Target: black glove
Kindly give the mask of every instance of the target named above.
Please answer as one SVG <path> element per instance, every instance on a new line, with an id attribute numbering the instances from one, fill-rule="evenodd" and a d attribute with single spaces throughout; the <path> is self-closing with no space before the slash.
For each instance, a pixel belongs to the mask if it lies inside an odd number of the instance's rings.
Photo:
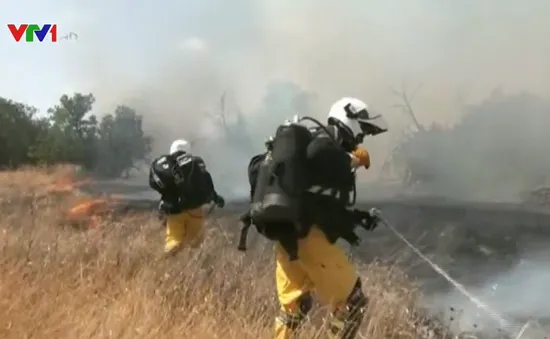
<path id="1" fill-rule="evenodd" d="M 354 211 L 356 216 L 358 220 L 358 224 L 365 229 L 369 231 L 373 231 L 376 227 L 377 228 L 381 220 L 380 221 L 381 212 L 376 208 L 372 208 L 367 212 L 356 210 Z"/>
<path id="2" fill-rule="evenodd" d="M 252 224 L 251 216 L 250 215 L 250 211 L 248 211 L 245 213 L 239 218 L 242 224 L 242 226 L 240 234 L 237 250 L 245 252 L 247 248 L 247 241 L 248 231 L 250 227 Z"/>
<path id="3" fill-rule="evenodd" d="M 250 211 L 247 211 L 247 212 L 241 215 L 239 219 L 243 225 L 244 226 L 248 226 L 252 225 L 252 219 L 250 213 Z"/>
<path id="4" fill-rule="evenodd" d="M 225 201 L 222 196 L 216 195 L 214 199 L 214 202 L 218 208 L 223 208 L 225 205 Z"/>
<path id="5" fill-rule="evenodd" d="M 161 200 L 158 207 L 159 211 L 163 214 L 174 214 L 178 213 L 182 210 L 177 202 L 172 202 L 164 200 Z"/>
<path id="6" fill-rule="evenodd" d="M 371 231 L 378 227 L 381 221 L 381 213 L 379 209 L 372 207 L 368 212 L 369 217 L 364 221 L 366 221 L 365 228 Z"/>

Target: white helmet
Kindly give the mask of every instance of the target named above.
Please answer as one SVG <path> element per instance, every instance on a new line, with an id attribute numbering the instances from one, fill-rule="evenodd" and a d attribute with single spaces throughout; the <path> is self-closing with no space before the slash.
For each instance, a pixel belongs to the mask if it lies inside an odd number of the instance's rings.
<path id="1" fill-rule="evenodd" d="M 180 151 L 187 152 L 191 151 L 190 150 L 190 143 L 187 141 L 183 139 L 178 139 L 173 142 L 170 147 L 170 154 L 173 154 Z"/>
<path id="2" fill-rule="evenodd" d="M 328 116 L 328 124 L 335 124 L 346 131 L 357 143 L 361 143 L 365 135 L 376 135 L 387 131 L 388 129 L 385 119 L 380 115 L 373 115 L 369 112 L 367 104 L 359 99 L 348 97 L 344 97 L 335 102 L 331 107 Z"/>

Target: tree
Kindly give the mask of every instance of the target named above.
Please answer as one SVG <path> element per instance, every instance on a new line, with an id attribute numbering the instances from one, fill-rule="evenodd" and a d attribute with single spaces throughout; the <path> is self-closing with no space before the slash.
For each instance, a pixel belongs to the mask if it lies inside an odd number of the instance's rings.
<path id="1" fill-rule="evenodd" d="M 0 168 L 15 167 L 31 162 L 28 156 L 28 151 L 40 136 L 47 128 L 47 123 L 42 119 L 36 118 L 37 109 L 33 107 L 7 99 L 0 97 Z"/>
<path id="2" fill-rule="evenodd" d="M 393 94 L 399 98 L 401 102 L 393 106 L 402 110 L 411 120 L 414 126 L 412 129 L 407 126 L 398 137 L 397 144 L 387 156 L 384 160 L 380 174 L 380 178 L 382 179 L 387 176 L 392 176 L 394 171 L 394 166 L 401 167 L 403 159 L 399 157 L 395 158 L 395 154 L 402 154 L 403 148 L 407 144 L 406 141 L 413 137 L 417 133 L 423 134 L 426 131 L 424 126 L 419 121 L 413 108 L 412 101 L 422 87 L 422 84 L 418 85 L 411 94 L 408 94 L 404 84 L 402 84 L 402 90 L 392 89 Z M 421 164 L 417 158 L 415 162 L 410 159 L 410 164 L 405 169 L 405 173 L 403 173 L 403 181 L 408 187 L 416 181 L 414 174 L 421 168 Z"/>
<path id="3" fill-rule="evenodd" d="M 106 114 L 99 123 L 95 115 L 91 114 L 95 100 L 92 94 L 75 93 L 70 97 L 66 95 L 61 96 L 59 103 L 49 110 L 45 116 L 39 117 L 35 108 L 0 97 L 0 167 L 15 167 L 26 164 L 48 164 L 69 163 L 79 165 L 89 171 L 103 176 L 114 177 L 128 174 L 138 161 L 146 158 L 151 149 L 152 139 L 144 134 L 142 127 L 142 117 L 131 108 L 126 106 L 118 106 L 113 114 Z"/>
<path id="4" fill-rule="evenodd" d="M 76 92 L 71 98 L 64 94 L 60 99 L 60 103 L 49 109 L 48 114 L 49 128 L 47 132 L 41 135 L 39 140 L 32 150 L 32 157 L 37 161 L 47 163 L 69 163 L 78 164 L 89 170 L 93 169 L 96 160 L 95 147 L 97 128 L 97 118 L 93 115 L 89 114 L 92 109 L 95 99 L 92 94 L 84 95 Z"/>
<path id="5" fill-rule="evenodd" d="M 121 175 L 128 176 L 128 171 L 135 166 L 136 161 L 144 159 L 151 152 L 152 139 L 144 134 L 142 127 L 142 117 L 138 115 L 132 108 L 125 106 L 118 106 L 113 115 L 109 114 L 103 117 L 100 124 L 98 132 L 98 161 L 96 167 L 97 172 L 105 176 L 117 177 Z"/>

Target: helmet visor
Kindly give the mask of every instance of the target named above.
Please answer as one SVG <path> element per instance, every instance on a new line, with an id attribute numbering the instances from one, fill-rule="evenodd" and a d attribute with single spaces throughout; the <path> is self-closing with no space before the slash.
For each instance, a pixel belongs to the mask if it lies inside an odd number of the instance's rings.
<path id="1" fill-rule="evenodd" d="M 380 115 L 374 115 L 368 112 L 367 109 L 362 109 L 358 110 L 350 104 L 345 106 L 346 115 L 349 119 L 353 119 L 359 122 L 360 127 L 362 132 L 358 137 L 362 139 L 365 135 L 375 135 L 380 134 L 388 130 L 388 126 L 384 118 Z"/>
<path id="2" fill-rule="evenodd" d="M 374 136 L 388 131 L 388 126 L 386 121 L 382 115 L 378 115 L 376 116 L 372 116 L 367 119 L 363 119 L 359 118 L 358 121 L 364 136 L 369 135 Z"/>

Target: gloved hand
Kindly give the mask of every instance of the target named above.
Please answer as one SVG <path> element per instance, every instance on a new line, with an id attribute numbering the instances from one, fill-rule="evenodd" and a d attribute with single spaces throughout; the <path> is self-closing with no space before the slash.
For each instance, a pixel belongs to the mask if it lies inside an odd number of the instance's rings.
<path id="1" fill-rule="evenodd" d="M 241 215 L 239 219 L 240 219 L 241 223 L 245 226 L 250 226 L 252 223 L 252 219 L 250 213 L 250 211 L 247 211 L 247 212 Z"/>
<path id="2" fill-rule="evenodd" d="M 354 210 L 356 216 L 360 225 L 361 226 L 365 229 L 371 231 L 375 229 L 379 224 L 380 222 L 381 212 L 376 208 L 372 208 L 367 212 L 366 212 L 358 210 Z"/>
<path id="3" fill-rule="evenodd" d="M 377 219 L 379 222 L 381 217 L 381 212 L 378 208 L 374 208 L 374 207 L 370 209 L 369 212 L 368 212 L 371 217 Z"/>
<path id="4" fill-rule="evenodd" d="M 161 200 L 159 204 L 158 208 L 162 215 L 163 214 L 172 214 L 179 213 L 180 211 L 179 205 L 177 203 L 163 200 Z"/>
<path id="5" fill-rule="evenodd" d="M 381 221 L 381 213 L 379 209 L 373 207 L 368 211 L 369 217 L 368 219 L 367 217 L 365 228 L 371 231 L 375 229 L 379 224 Z"/>
<path id="6" fill-rule="evenodd" d="M 214 199 L 214 202 L 218 208 L 223 208 L 225 205 L 225 201 L 222 196 L 216 195 Z"/>
<path id="7" fill-rule="evenodd" d="M 363 146 L 358 146 L 351 154 L 352 158 L 352 162 L 354 167 L 359 167 L 363 166 L 367 170 L 370 166 L 370 156 L 366 148 L 362 147 Z"/>

